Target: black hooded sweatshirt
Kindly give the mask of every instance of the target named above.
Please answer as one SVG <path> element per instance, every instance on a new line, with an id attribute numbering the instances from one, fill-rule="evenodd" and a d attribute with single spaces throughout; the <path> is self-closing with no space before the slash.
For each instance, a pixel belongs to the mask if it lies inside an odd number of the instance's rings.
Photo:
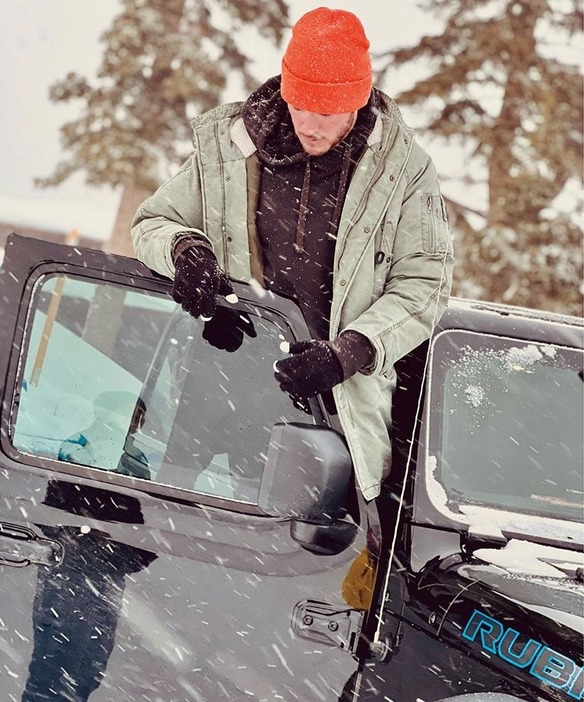
<path id="1" fill-rule="evenodd" d="M 261 166 L 260 192 L 257 211 L 256 224 L 263 253 L 265 287 L 298 301 L 313 338 L 328 340 L 333 286 L 332 278 L 336 237 L 348 185 L 355 166 L 365 148 L 367 138 L 373 128 L 375 118 L 371 101 L 359 111 L 355 125 L 343 141 L 321 156 L 310 156 L 305 153 L 295 133 L 287 106 L 280 94 L 280 76 L 269 80 L 248 98 L 243 107 L 242 116 L 249 134 L 256 147 Z"/>

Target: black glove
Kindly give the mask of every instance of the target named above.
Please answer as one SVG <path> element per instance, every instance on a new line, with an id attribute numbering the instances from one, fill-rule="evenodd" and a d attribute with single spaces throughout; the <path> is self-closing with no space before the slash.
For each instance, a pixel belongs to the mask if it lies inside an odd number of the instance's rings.
<path id="1" fill-rule="evenodd" d="M 257 333 L 249 316 L 245 313 L 237 310 L 233 310 L 223 306 L 217 306 L 215 313 L 210 321 L 205 322 L 204 329 L 202 334 L 203 338 L 216 348 L 230 352 L 237 350 L 241 346 L 245 334 L 252 338 L 257 337 Z"/>
<path id="2" fill-rule="evenodd" d="M 275 376 L 282 390 L 297 399 L 306 399 L 328 391 L 343 380 L 343 369 L 340 361 L 329 342 L 313 340 L 311 341 L 301 341 L 290 344 L 290 356 L 278 361 L 275 365 L 276 371 Z"/>
<path id="3" fill-rule="evenodd" d="M 216 259 L 211 250 L 204 246 L 192 245 L 181 250 L 175 259 L 175 277 L 172 292 L 172 297 L 181 307 L 195 318 L 200 316 L 210 319 L 215 312 L 218 296 L 234 294 L 234 290 L 227 276 L 219 267 Z"/>
<path id="4" fill-rule="evenodd" d="M 356 331 L 350 330 L 342 333 L 332 342 L 315 340 L 290 343 L 290 356 L 277 362 L 275 376 L 281 388 L 295 399 L 303 400 L 330 391 L 334 386 L 373 364 L 375 357 L 375 350 L 368 338 Z"/>

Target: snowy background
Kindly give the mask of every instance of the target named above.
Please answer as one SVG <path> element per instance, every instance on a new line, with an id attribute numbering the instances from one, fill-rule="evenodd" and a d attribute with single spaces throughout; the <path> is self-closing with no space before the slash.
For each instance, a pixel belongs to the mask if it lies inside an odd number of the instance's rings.
<path id="1" fill-rule="evenodd" d="M 77 116 L 75 106 L 50 103 L 48 99 L 49 86 L 72 71 L 85 75 L 92 83 L 104 49 L 99 38 L 122 8 L 117 0 L 3 0 L 0 30 L 0 90 L 3 97 L 0 118 L 2 146 L 0 164 L 0 222 L 16 225 L 62 230 L 76 229 L 86 236 L 104 240 L 110 238 L 120 194 L 108 187 L 99 189 L 87 187 L 81 173 L 56 188 L 40 189 L 34 186 L 34 178 L 49 176 L 63 155 L 60 147 L 59 126 Z M 392 6 L 385 0 L 319 2 L 315 0 L 289 0 L 291 23 L 307 11 L 321 5 L 353 11 L 361 18 L 371 42 L 373 52 L 414 43 L 419 36 L 432 30 L 433 17 L 423 14 L 411 0 Z M 279 72 L 279 62 L 283 49 L 275 49 L 267 44 L 261 45 L 251 36 L 255 53 L 255 74 L 260 81 Z M 446 155 L 433 153 L 439 170 L 447 165 Z M 244 95 L 225 95 L 225 100 L 242 99 Z M 391 86 L 384 87 L 390 93 Z"/>

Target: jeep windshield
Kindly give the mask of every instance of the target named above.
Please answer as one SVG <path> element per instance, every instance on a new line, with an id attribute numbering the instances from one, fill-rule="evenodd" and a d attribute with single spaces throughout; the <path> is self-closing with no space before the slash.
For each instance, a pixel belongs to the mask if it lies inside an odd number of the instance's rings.
<path id="1" fill-rule="evenodd" d="M 582 369 L 582 352 L 576 349 L 464 331 L 451 330 L 438 335 L 433 350 L 433 369 L 430 388 L 432 413 L 442 421 L 432 421 L 428 441 L 430 468 L 445 493 L 448 507 L 455 512 L 467 511 L 469 505 L 479 505 L 540 516 L 577 521 L 582 519 L 583 484 L 582 480 L 584 409 Z"/>

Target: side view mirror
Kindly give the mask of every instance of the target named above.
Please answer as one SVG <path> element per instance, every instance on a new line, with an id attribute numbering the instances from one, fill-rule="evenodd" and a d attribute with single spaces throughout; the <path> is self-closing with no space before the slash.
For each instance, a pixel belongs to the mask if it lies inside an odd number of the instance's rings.
<path id="1" fill-rule="evenodd" d="M 312 553 L 323 555 L 335 555 L 345 550 L 355 540 L 359 527 L 354 522 L 339 520 L 326 524 L 296 520 L 293 520 L 290 525 L 290 534 L 292 539 L 304 549 Z"/>
<path id="2" fill-rule="evenodd" d="M 259 493 L 258 506 L 271 516 L 324 523 L 329 523 L 338 517 L 344 504 L 352 472 L 352 464 L 349 452 L 344 440 L 339 433 L 326 427 L 295 423 L 286 424 L 278 423 L 272 427 L 265 466 Z"/>

